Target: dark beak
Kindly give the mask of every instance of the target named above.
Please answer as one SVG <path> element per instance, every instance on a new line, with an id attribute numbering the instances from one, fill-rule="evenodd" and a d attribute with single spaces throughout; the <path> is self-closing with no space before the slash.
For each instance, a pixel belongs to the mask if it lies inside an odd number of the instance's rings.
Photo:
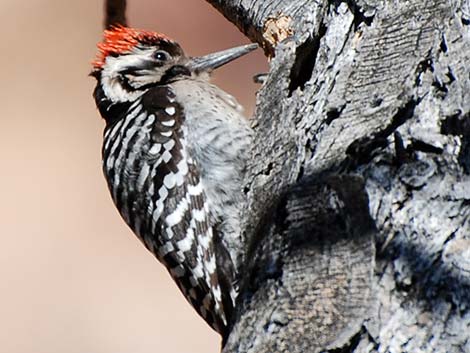
<path id="1" fill-rule="evenodd" d="M 258 48 L 258 44 L 254 43 L 225 50 L 210 54 L 200 57 L 191 58 L 187 66 L 191 71 L 201 72 L 204 71 L 211 71 L 244 55 Z"/>

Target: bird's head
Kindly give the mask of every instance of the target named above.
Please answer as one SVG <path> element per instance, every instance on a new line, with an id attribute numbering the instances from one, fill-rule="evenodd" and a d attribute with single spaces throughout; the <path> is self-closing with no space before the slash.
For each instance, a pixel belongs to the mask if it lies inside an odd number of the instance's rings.
<path id="1" fill-rule="evenodd" d="M 146 89 L 152 86 L 166 84 L 175 80 L 191 77 L 196 77 L 209 72 L 257 48 L 257 44 L 251 44 L 226 50 L 201 57 L 190 58 L 186 56 L 179 44 L 162 34 L 155 32 L 141 30 L 120 26 L 116 26 L 104 32 L 104 40 L 98 44 L 99 53 L 93 64 L 92 74 L 98 81 L 108 99 L 115 103 L 132 101 L 139 97 Z"/>

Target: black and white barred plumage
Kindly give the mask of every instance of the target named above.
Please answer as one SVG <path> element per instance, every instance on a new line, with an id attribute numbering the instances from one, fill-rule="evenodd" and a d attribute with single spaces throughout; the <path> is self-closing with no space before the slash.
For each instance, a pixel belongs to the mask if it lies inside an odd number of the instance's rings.
<path id="1" fill-rule="evenodd" d="M 157 33 L 140 31 L 119 27 L 105 33 L 105 40 L 100 48 L 102 55 L 93 72 L 98 81 L 94 96 L 101 114 L 106 122 L 103 149 L 103 169 L 113 199 L 123 218 L 150 251 L 164 264 L 187 299 L 205 320 L 224 336 L 237 293 L 236 278 L 241 245 L 240 238 L 239 212 L 243 204 L 241 180 L 251 136 L 247 120 L 242 116 L 240 107 L 231 96 L 208 82 L 207 63 L 214 62 L 214 57 L 188 59 L 176 43 Z M 218 62 L 211 67 L 221 66 Z"/>

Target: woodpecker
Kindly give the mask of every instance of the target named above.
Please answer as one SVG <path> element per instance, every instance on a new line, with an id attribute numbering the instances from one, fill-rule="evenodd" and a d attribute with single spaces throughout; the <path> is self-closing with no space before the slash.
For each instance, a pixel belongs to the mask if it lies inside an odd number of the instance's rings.
<path id="1" fill-rule="evenodd" d="M 103 170 L 113 200 L 122 217 L 147 248 L 163 263 L 186 298 L 209 325 L 223 336 L 227 334 L 227 327 L 237 294 L 237 279 L 242 243 L 240 237 L 240 212 L 244 200 L 241 185 L 248 150 L 253 136 L 248 121 L 242 114 L 242 108 L 233 97 L 209 82 L 211 71 L 255 49 L 257 45 L 251 44 L 195 58 L 186 56 L 179 44 L 160 33 L 117 26 L 104 32 L 104 40 L 98 44 L 99 53 L 93 64 L 92 76 L 97 80 L 94 96 L 97 107 L 105 122 L 104 138 L 102 152 Z"/>

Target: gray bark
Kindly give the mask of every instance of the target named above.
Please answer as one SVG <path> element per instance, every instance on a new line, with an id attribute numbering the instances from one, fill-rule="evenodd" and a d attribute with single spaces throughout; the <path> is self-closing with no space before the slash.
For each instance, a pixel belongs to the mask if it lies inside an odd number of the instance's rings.
<path id="1" fill-rule="evenodd" d="M 330 1 L 292 0 L 209 0 L 212 4 L 252 39 L 262 44 L 267 55 L 272 57 L 269 76 L 258 94 L 254 124 L 256 136 L 245 186 L 248 203 L 244 224 L 247 256 L 237 310 L 224 352 L 470 352 L 470 4 L 464 1 L 422 0 L 395 1 L 387 0 Z"/>

